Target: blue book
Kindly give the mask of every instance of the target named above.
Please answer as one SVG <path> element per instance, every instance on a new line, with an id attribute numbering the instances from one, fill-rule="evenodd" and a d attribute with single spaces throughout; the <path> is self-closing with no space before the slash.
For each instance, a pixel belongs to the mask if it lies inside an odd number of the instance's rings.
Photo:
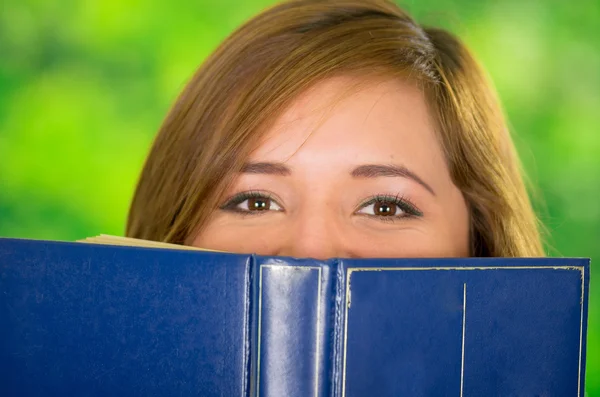
<path id="1" fill-rule="evenodd" d="M 208 252 L 191 250 L 8 239 L 0 239 L 0 396 L 337 396 L 344 397 L 367 396 L 584 396 L 584 386 L 589 280 L 589 259 L 503 259 L 499 258 L 435 259 L 333 259 L 326 261 Z"/>

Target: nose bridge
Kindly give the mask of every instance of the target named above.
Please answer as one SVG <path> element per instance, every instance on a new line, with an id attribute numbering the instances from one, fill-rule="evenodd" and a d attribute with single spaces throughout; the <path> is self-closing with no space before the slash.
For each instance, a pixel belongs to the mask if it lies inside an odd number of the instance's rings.
<path id="1" fill-rule="evenodd" d="M 298 257 L 308 257 L 318 259 L 327 259 L 332 257 L 343 256 L 343 249 L 340 234 L 335 232 L 336 228 L 337 230 L 335 217 L 325 211 L 306 211 L 297 215 L 292 223 L 292 229 L 288 235 L 288 241 L 282 248 L 280 255 Z"/>

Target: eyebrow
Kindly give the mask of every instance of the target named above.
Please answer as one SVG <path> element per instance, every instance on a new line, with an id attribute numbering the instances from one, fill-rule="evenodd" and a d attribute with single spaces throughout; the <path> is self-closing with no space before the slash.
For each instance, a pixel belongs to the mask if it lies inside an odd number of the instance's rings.
<path id="1" fill-rule="evenodd" d="M 404 166 L 396 165 L 370 164 L 365 164 L 352 169 L 351 176 L 355 178 L 400 177 L 410 179 L 421 185 L 432 194 L 436 195 L 435 191 L 422 179 L 416 174 Z M 253 162 L 244 164 L 241 171 L 242 173 L 287 176 L 291 175 L 291 169 L 282 163 L 270 162 Z"/>
<path id="2" fill-rule="evenodd" d="M 404 166 L 396 165 L 369 164 L 356 167 L 351 173 L 351 176 L 357 178 L 366 178 L 389 177 L 399 177 L 411 179 L 421 185 L 433 195 L 436 195 L 435 191 L 422 179 L 416 174 Z"/>
<path id="3" fill-rule="evenodd" d="M 258 174 L 262 174 L 284 176 L 290 176 L 291 172 L 290 168 L 285 165 L 281 163 L 265 162 L 258 162 L 254 163 L 246 163 L 243 167 L 241 171 L 243 173 Z"/>

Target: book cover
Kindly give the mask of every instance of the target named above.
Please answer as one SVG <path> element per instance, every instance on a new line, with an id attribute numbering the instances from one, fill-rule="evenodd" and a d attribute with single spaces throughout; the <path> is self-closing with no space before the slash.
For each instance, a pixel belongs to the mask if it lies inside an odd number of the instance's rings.
<path id="1" fill-rule="evenodd" d="M 9 239 L 0 239 L 0 396 L 42 396 L 65 395 L 106 396 L 171 395 L 234 396 L 583 396 L 589 283 L 589 260 L 556 258 L 520 259 L 484 258 L 430 259 L 332 259 L 327 261 L 170 249 Z"/>

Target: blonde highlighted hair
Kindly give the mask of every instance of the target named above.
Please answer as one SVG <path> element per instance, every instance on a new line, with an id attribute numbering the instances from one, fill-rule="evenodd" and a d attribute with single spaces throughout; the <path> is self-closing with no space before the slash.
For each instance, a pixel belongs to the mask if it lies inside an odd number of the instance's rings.
<path id="1" fill-rule="evenodd" d="M 200 232 L 218 206 L 220 198 L 268 127 L 295 97 L 318 82 L 337 75 L 382 76 L 408 79 L 423 87 L 454 184 L 461 190 L 469 207 L 471 222 L 471 256 L 544 256 L 538 224 L 525 187 L 517 155 L 492 85 L 467 48 L 449 32 L 439 29 L 422 27 L 390 0 L 293 0 L 276 5 L 253 18 L 228 37 L 197 71 L 168 114 L 156 138 L 141 175 L 131 206 L 126 233 L 131 237 L 185 244 Z"/>

